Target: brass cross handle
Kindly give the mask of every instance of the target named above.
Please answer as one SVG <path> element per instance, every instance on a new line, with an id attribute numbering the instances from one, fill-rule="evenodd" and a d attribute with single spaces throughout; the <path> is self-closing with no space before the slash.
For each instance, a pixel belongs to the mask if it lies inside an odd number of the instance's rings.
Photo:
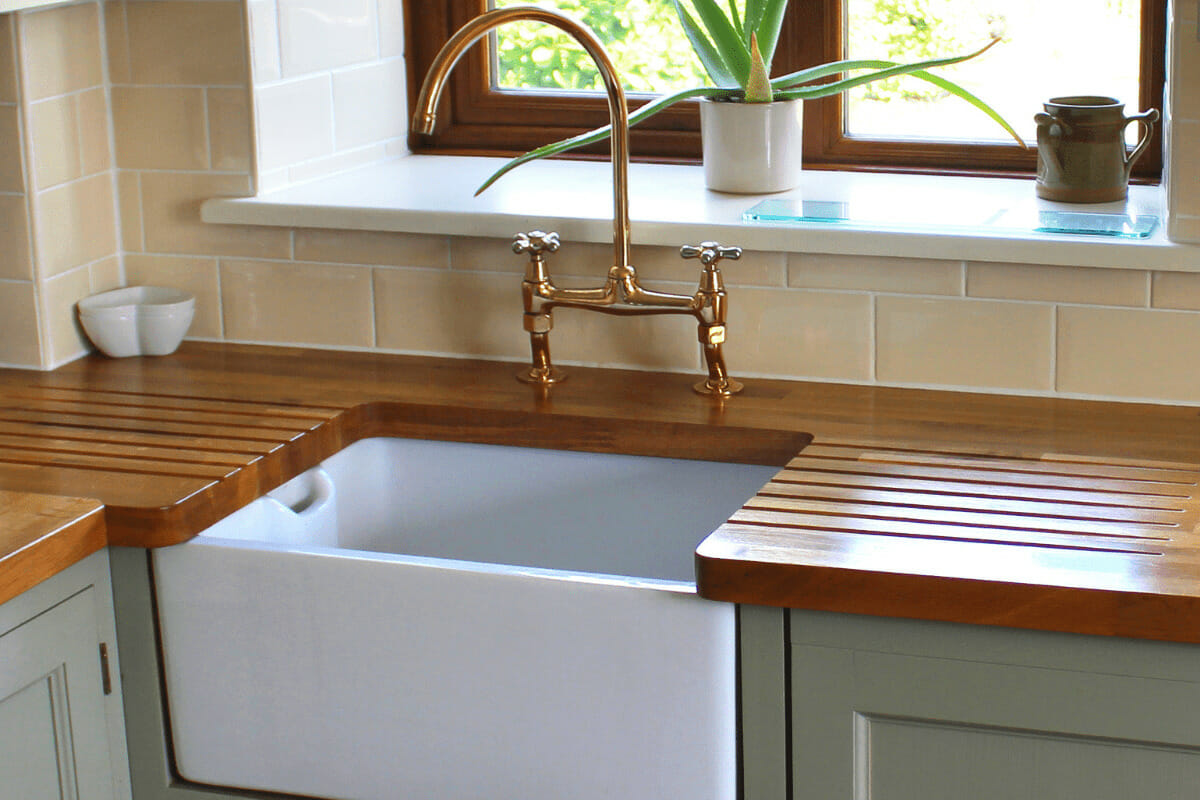
<path id="1" fill-rule="evenodd" d="M 531 254 L 537 256 L 545 252 L 555 253 L 560 247 L 559 235 L 555 232 L 545 232 L 537 230 L 526 233 L 519 233 L 514 236 L 512 247 L 514 253 L 523 254 Z"/>
<path id="2" fill-rule="evenodd" d="M 740 259 L 743 252 L 742 248 L 734 246 L 726 247 L 712 241 L 705 241 L 696 246 L 692 245 L 685 245 L 680 248 L 680 254 L 682 258 L 687 259 L 698 258 L 706 268 L 715 268 L 721 260 L 727 258 L 735 260 Z"/>

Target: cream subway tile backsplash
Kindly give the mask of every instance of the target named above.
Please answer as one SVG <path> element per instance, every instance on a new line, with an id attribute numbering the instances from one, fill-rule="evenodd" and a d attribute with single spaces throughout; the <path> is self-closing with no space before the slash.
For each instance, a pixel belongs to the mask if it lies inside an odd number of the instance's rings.
<path id="1" fill-rule="evenodd" d="M 1164 173 L 1167 213 L 1167 233 L 1173 241 L 1200 242 L 1200 184 L 1197 180 L 1196 154 L 1200 151 L 1200 43 L 1198 39 L 1195 3 L 1190 0 L 1172 0 L 1168 16 L 1166 104 L 1163 123 L 1165 136 Z"/>
<path id="2" fill-rule="evenodd" d="M 1177 12 L 1171 24 L 1172 32 L 1177 38 L 1175 47 L 1170 48 L 1170 74 L 1174 76 L 1193 76 L 1200 75 L 1200 45 L 1197 41 L 1197 30 L 1195 12 L 1195 4 L 1186 0 L 1176 0 Z M 1172 112 L 1176 117 L 1195 121 L 1200 120 L 1200 92 L 1186 85 L 1186 81 L 1171 81 L 1172 97 Z M 1191 6 L 1189 14 L 1182 6 Z"/>
<path id="3" fill-rule="evenodd" d="M 403 8 L 403 0 L 377 0 L 379 17 L 380 56 L 384 58 L 402 55 L 404 47 Z"/>
<path id="4" fill-rule="evenodd" d="M 210 88 L 205 91 L 207 102 L 207 121 L 210 145 L 210 166 L 213 170 L 247 173 L 252 169 L 252 123 L 250 107 L 251 100 L 249 90 L 244 88 L 232 89 Z"/>
<path id="5" fill-rule="evenodd" d="M 446 269 L 449 265 L 449 240 L 444 236 L 362 231 L 303 229 L 295 231 L 295 260 L 307 261 L 432 269 Z"/>
<path id="6" fill-rule="evenodd" d="M 826 380 L 867 381 L 872 378 L 871 296 L 867 294 L 757 289 L 739 289 L 729 302 L 728 335 L 725 350 L 731 375 L 754 374 L 798 377 L 803 376 Z"/>
<path id="7" fill-rule="evenodd" d="M 1200 396 L 1200 314 L 1167 311 L 1074 307 L 1064 307 L 1059 310 L 1057 359 L 1058 389 L 1063 392 L 1100 396 L 1196 403 Z"/>
<path id="8" fill-rule="evenodd" d="M 20 143 L 21 139 L 21 131 L 19 110 L 16 105 L 0 105 L 0 193 L 21 193 L 25 192 L 24 177 L 24 168 Z"/>
<path id="9" fill-rule="evenodd" d="M 0 103 L 14 103 L 18 102 L 17 83 L 17 75 L 15 59 L 15 50 L 13 45 L 15 32 L 13 22 L 15 15 L 11 14 L 0 14 Z"/>
<path id="10" fill-rule="evenodd" d="M 243 196 L 251 193 L 249 176 L 203 173 L 169 172 L 141 172 L 140 177 L 145 247 L 148 252 L 165 254 L 218 255 L 265 258 L 288 258 L 291 254 L 291 236 L 289 231 L 238 226 L 205 224 L 200 221 L 199 208 L 203 199 L 220 196 Z"/>
<path id="11" fill-rule="evenodd" d="M 249 16 L 250 44 L 253 82 L 257 84 L 279 80 L 282 76 L 277 6 L 277 0 L 247 0 Z"/>
<path id="12" fill-rule="evenodd" d="M 36 144 L 33 150 L 33 169 L 34 183 L 37 188 L 43 189 L 83 177 L 78 108 L 75 95 L 66 95 L 33 103 L 30 109 L 30 122 L 33 140 Z"/>
<path id="13" fill-rule="evenodd" d="M 92 293 L 103 292 L 122 287 L 124 283 L 122 272 L 122 262 L 120 256 L 114 255 L 89 265 Z"/>
<path id="14" fill-rule="evenodd" d="M 370 268 L 276 262 L 222 260 L 220 267 L 221 292 L 226 338 L 247 341 L 354 347 L 374 346 L 371 274 Z"/>
<path id="15" fill-rule="evenodd" d="M 963 265 L 959 261 L 831 254 L 802 253 L 788 255 L 788 285 L 797 288 L 857 290 L 933 295 L 962 295 Z"/>
<path id="16" fill-rule="evenodd" d="M 781 287 L 785 285 L 787 270 L 787 255 L 783 253 L 752 250 L 745 250 L 740 260 L 725 260 L 721 262 L 722 273 L 728 287 Z M 698 260 L 681 258 L 678 247 L 636 246 L 632 250 L 631 259 L 639 271 L 639 276 L 645 279 L 667 280 L 693 284 L 687 293 L 693 293 L 698 286 L 703 267 Z M 594 266 L 591 275 L 604 276 L 604 267 L 597 271 Z M 598 267 L 611 259 L 611 247 L 605 261 L 596 262 Z"/>
<path id="17" fill-rule="evenodd" d="M 10 297 L 29 297 L 30 309 L 14 323 L 32 331 L 18 362 L 31 367 L 49 368 L 86 354 L 89 348 L 76 322 L 74 303 L 94 290 L 96 284 L 116 285 L 123 281 L 118 253 L 113 173 L 101 3 L 93 0 L 5 16 L 1 59 L 14 69 L 12 83 L 19 87 L 17 115 L 24 128 L 15 135 L 0 134 L 0 163 L 15 154 L 20 162 L 25 196 L 0 197 L 0 277 L 15 277 L 32 282 L 10 285 Z M 19 39 L 19 62 L 11 62 L 12 44 Z M 10 84 L 7 73 L 0 84 Z"/>
<path id="18" fill-rule="evenodd" d="M 125 11 L 125 3 L 120 0 L 106 0 L 102 4 L 104 12 L 104 20 L 105 44 L 109 81 L 117 85 L 132 83 L 129 42 Z"/>
<path id="19" fill-rule="evenodd" d="M 1168 223 L 1171 232 L 1170 237 L 1172 241 L 1183 242 L 1193 242 L 1200 243 L 1200 216 L 1177 213 L 1171 215 Z M 1200 152 L 1200 142 L 1196 142 L 1193 152 Z"/>
<path id="20" fill-rule="evenodd" d="M 104 79 L 98 3 L 88 2 L 18 15 L 18 24 L 22 26 L 24 65 L 28 98 L 33 101 L 103 85 Z"/>
<path id="21" fill-rule="evenodd" d="M 400 269 L 375 269 L 374 274 L 374 300 L 377 346 L 382 349 L 421 353 L 457 354 L 517 359 L 528 354 L 528 337 L 519 323 L 514 327 L 508 322 L 515 317 L 519 322 L 522 310 L 520 293 L 511 291 L 511 279 L 506 275 L 472 274 L 438 270 Z M 557 346 L 557 328 L 552 337 L 552 348 Z"/>
<path id="22" fill-rule="evenodd" d="M 1105 270 L 1088 268 L 1019 264 L 970 262 L 967 266 L 967 295 L 974 297 L 1101 305 L 1146 306 L 1149 302 L 1149 281 L 1147 272 L 1139 270 Z"/>
<path id="23" fill-rule="evenodd" d="M 36 296 L 33 283 L 25 281 L 12 281 L 0 279 L 0 364 L 7 366 L 38 368 L 41 364 L 41 351 L 36 306 Z"/>
<path id="24" fill-rule="evenodd" d="M 407 154 L 407 78 L 403 56 L 401 0 L 248 0 L 257 127 L 259 132 L 257 186 L 264 191 Z"/>
<path id="25" fill-rule="evenodd" d="M 375 0 L 278 0 L 278 19 L 282 75 L 286 78 L 376 60 L 379 56 L 379 31 Z"/>
<path id="26" fill-rule="evenodd" d="M 131 83 L 142 85 L 247 86 L 246 49 L 243 27 L 243 9 L 241 0 L 166 0 L 127 2 L 119 0 L 125 8 Z"/>
<path id="27" fill-rule="evenodd" d="M 0 241 L 4 242 L 0 249 L 0 280 L 32 280 L 33 272 L 29 246 L 29 231 L 27 199 L 22 195 L 0 195 Z"/>
<path id="28" fill-rule="evenodd" d="M 86 176 L 110 170 L 113 166 L 112 147 L 109 134 L 109 105 L 104 87 L 98 87 L 76 95 L 77 109 L 77 117 L 80 128 L 79 142 L 82 174 Z"/>
<path id="29" fill-rule="evenodd" d="M 356 169 L 361 166 L 380 162 L 388 157 L 386 147 L 382 142 L 355 149 L 340 151 L 332 155 L 322 157 L 293 165 L 279 172 L 284 173 L 285 177 L 281 185 L 303 182 L 335 173 Z"/>
<path id="30" fill-rule="evenodd" d="M 112 255 L 117 250 L 112 179 L 106 173 L 59 186 L 39 193 L 35 199 L 36 233 L 39 278 L 45 279 L 82 265 Z"/>
<path id="31" fill-rule="evenodd" d="M 1176 119 L 1171 122 L 1171 131 L 1172 147 L 1176 155 L 1172 162 L 1170 177 L 1171 183 L 1169 189 L 1174 208 L 1182 214 L 1193 217 L 1200 216 L 1200 120 Z M 1192 236 L 1187 226 L 1177 226 L 1174 234 Z M 1190 227 L 1195 228 L 1194 221 Z"/>
<path id="32" fill-rule="evenodd" d="M 188 335 L 193 338 L 220 339 L 222 335 L 221 304 L 218 262 L 215 258 L 145 255 L 140 254 L 126 254 L 125 259 L 125 272 L 128 285 L 148 285 L 167 286 L 185 290 L 196 296 L 195 313 Z"/>
<path id="33" fill-rule="evenodd" d="M 87 337 L 82 330 L 75 312 L 75 303 L 92 293 L 90 268 L 83 266 L 55 276 L 42 283 L 41 297 L 42 311 L 48 336 L 48 357 L 43 359 L 51 365 L 57 365 L 71 361 L 86 353 L 89 349 Z"/>
<path id="34" fill-rule="evenodd" d="M 1153 272 L 1151 304 L 1154 308 L 1200 311 L 1200 274 L 1195 273 Z"/>
<path id="35" fill-rule="evenodd" d="M 407 110 L 405 66 L 403 59 L 395 58 L 378 63 L 333 72 L 333 109 L 337 148 L 344 149 L 359 147 L 375 142 L 401 138 L 407 135 Z"/>
<path id="36" fill-rule="evenodd" d="M 450 266 L 456 270 L 510 273 L 518 284 L 524 272 L 528 256 L 517 254 L 512 249 L 512 240 L 480 237 L 457 236 L 450 238 Z M 612 260 L 613 246 L 594 243 L 567 243 L 562 244 L 559 251 L 549 256 L 550 275 L 580 275 L 597 274 L 601 277 L 607 274 L 608 262 Z"/>
<path id="37" fill-rule="evenodd" d="M 318 75 L 307 78 L 256 89 L 260 170 L 268 171 L 334 153 L 334 126 L 332 110 L 329 100 L 331 85 L 329 75 Z"/>
<path id="38" fill-rule="evenodd" d="M 117 171 L 118 206 L 120 215 L 120 237 L 122 251 L 131 252 L 139 252 L 144 249 L 143 242 L 142 207 L 140 179 L 140 173 L 129 171 Z"/>
<path id="39" fill-rule="evenodd" d="M 561 363 L 573 362 L 677 371 L 699 370 L 700 354 L 694 317 L 682 315 L 659 315 L 624 317 L 570 308 L 555 310 L 551 346 L 553 357 Z M 658 291 L 681 293 L 690 292 L 686 285 L 642 281 L 646 288 Z M 521 293 L 509 287 L 508 294 L 516 302 L 519 321 L 521 312 Z M 521 358 L 529 358 L 528 336 Z"/>
<path id="40" fill-rule="evenodd" d="M 117 145 L 116 150 L 117 166 L 122 169 L 177 169 L 202 170 L 209 167 L 209 148 L 205 93 L 203 88 L 116 86 L 112 88 L 112 113 Z"/>
<path id="41" fill-rule="evenodd" d="M 1052 358 L 1054 306 L 1047 304 L 950 299 L 919 298 L 887 295 L 876 298 L 876 377 L 882 382 L 987 389 L 1041 392 L 1053 390 Z"/>

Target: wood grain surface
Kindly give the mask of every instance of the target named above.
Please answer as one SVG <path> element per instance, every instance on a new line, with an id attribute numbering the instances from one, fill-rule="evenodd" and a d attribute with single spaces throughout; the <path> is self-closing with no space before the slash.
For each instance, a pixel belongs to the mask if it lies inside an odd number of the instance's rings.
<path id="1" fill-rule="evenodd" d="M 1200 642 L 1200 573 L 1191 544 L 1196 464 L 1200 464 L 1200 411 L 1191 408 L 749 379 L 745 393 L 724 402 L 691 393 L 695 375 L 573 368 L 569 380 L 548 392 L 517 383 L 510 363 L 188 342 L 172 357 L 116 359 L 92 356 L 51 372 L 0 370 L 0 489 L 100 500 L 110 544 L 154 547 L 180 542 L 360 437 L 388 435 L 787 465 L 782 474 L 699 551 L 700 592 L 715 598 L 754 603 Z"/>
<path id="2" fill-rule="evenodd" d="M 699 547 L 696 566 L 702 595 L 737 602 L 865 613 L 886 604 L 893 615 L 1091 633 L 1200 641 L 1200 602 L 1195 595 L 1200 577 L 1200 465 L 1061 455 L 1015 458 L 935 448 L 896 447 L 882 444 L 817 439 Z"/>
<path id="3" fill-rule="evenodd" d="M 94 500 L 72 497 L 18 493 L 0 490 L 0 603 L 12 598 L 66 567 L 104 547 L 106 542 L 102 504 Z"/>

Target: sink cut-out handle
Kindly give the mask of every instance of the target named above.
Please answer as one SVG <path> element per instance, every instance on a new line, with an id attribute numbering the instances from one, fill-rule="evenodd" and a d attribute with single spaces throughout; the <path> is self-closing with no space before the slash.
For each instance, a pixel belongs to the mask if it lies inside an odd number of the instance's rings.
<path id="1" fill-rule="evenodd" d="M 266 498 L 279 504 L 298 515 L 311 515 L 316 513 L 329 501 L 333 494 L 333 484 L 327 472 L 322 467 L 314 467 L 266 494 Z"/>

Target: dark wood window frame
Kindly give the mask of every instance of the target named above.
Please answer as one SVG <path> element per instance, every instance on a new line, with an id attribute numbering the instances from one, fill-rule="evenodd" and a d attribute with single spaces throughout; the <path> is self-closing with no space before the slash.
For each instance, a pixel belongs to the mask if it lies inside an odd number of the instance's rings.
<path id="1" fill-rule="evenodd" d="M 412 137 L 413 152 L 489 155 L 514 155 L 607 123 L 607 113 L 602 99 L 496 91 L 489 86 L 486 48 L 481 43 L 470 50 L 455 70 L 440 109 L 438 130 L 433 137 Z M 988 175 L 1032 173 L 1036 167 L 1035 151 L 1000 145 L 874 140 L 843 135 L 840 97 L 805 103 L 804 163 L 808 168 Z M 842 0 L 810 0 L 790 3 L 772 73 L 779 74 L 839 58 Z M 415 97 L 423 77 L 439 48 L 459 26 L 485 10 L 486 0 L 408 0 L 406 14 L 409 97 Z M 635 160 L 675 163 L 699 162 L 698 112 L 694 103 L 684 103 L 657 115 L 631 131 L 631 150 Z M 1142 0 L 1141 108 L 1162 108 L 1165 67 L 1166 0 Z M 1161 174 L 1161 126 L 1156 126 L 1152 144 L 1134 169 L 1137 181 L 1156 182 Z M 607 153 L 606 144 L 575 152 L 575 157 L 600 157 Z M 631 107 L 645 101 L 633 97 Z"/>

